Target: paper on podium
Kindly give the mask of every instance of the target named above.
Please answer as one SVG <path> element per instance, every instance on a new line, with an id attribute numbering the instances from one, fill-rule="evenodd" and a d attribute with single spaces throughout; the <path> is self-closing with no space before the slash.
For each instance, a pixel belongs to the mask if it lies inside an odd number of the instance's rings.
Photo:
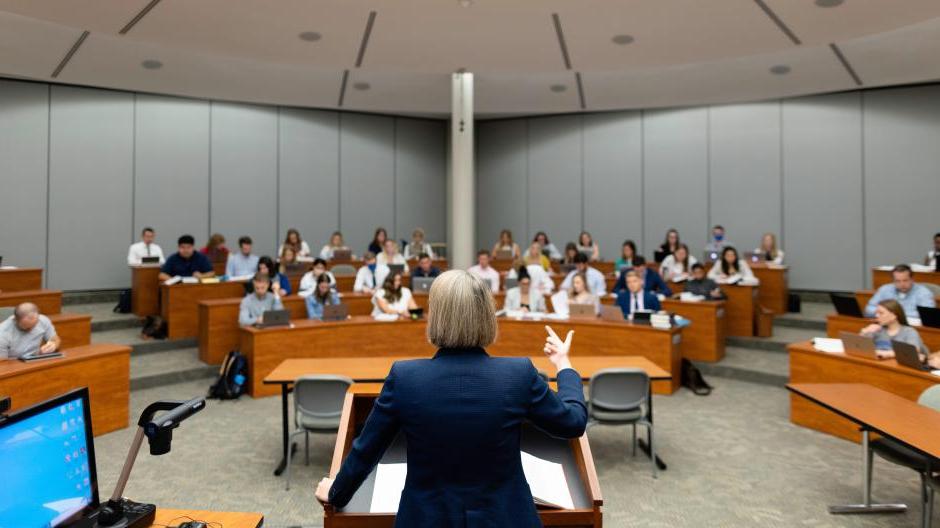
<path id="1" fill-rule="evenodd" d="M 564 509 L 574 509 L 573 499 L 565 477 L 564 470 L 561 464 L 541 459 L 521 450 L 521 460 L 525 476 L 536 504 Z"/>
<path id="2" fill-rule="evenodd" d="M 813 338 L 812 342 L 815 349 L 819 351 L 833 354 L 840 353 L 844 353 L 844 346 L 841 339 L 833 338 Z"/>
<path id="3" fill-rule="evenodd" d="M 407 463 L 380 464 L 377 467 L 374 488 L 370 508 L 370 513 L 396 513 L 399 505 L 402 492 L 405 484 L 407 472 Z"/>
<path id="4" fill-rule="evenodd" d="M 164 282 L 164 285 L 170 286 L 181 282 L 182 281 L 182 277 L 181 277 L 177 275 L 177 276 L 172 277 Z"/>
<path id="5" fill-rule="evenodd" d="M 566 317 L 570 314 L 568 304 L 569 300 L 567 291 L 561 290 L 550 297 L 553 307 L 554 313 Z"/>

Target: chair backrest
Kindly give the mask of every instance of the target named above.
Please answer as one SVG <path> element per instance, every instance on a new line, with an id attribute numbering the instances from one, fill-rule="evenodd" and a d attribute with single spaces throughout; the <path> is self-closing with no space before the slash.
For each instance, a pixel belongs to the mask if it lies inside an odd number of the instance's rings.
<path id="1" fill-rule="evenodd" d="M 344 376 L 331 375 L 305 375 L 294 381 L 294 394 L 295 412 L 316 418 L 337 418 L 341 415 L 346 392 L 354 380 Z"/>
<path id="2" fill-rule="evenodd" d="M 646 403 L 648 398 L 650 382 L 649 376 L 644 370 L 636 368 L 610 368 L 596 372 L 591 378 L 589 384 L 589 400 L 592 405 L 611 411 L 625 411 L 635 409 Z"/>
<path id="3" fill-rule="evenodd" d="M 335 276 L 354 276 L 358 273 L 355 267 L 349 264 L 338 264 L 330 268 L 330 272 Z"/>
<path id="4" fill-rule="evenodd" d="M 940 296 L 940 285 L 932 283 L 922 282 L 918 284 L 921 284 L 927 288 L 934 297 Z"/>
<path id="5" fill-rule="evenodd" d="M 940 411 L 940 384 L 934 385 L 924 390 L 918 398 L 918 404 Z"/>

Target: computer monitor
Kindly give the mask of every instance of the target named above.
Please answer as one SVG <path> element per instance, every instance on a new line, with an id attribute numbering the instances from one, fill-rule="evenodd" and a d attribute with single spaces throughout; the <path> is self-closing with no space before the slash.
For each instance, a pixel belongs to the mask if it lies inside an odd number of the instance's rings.
<path id="1" fill-rule="evenodd" d="M 2 468 L 4 493 L 0 493 L 0 526 L 15 526 L 25 528 L 56 527 L 97 508 L 99 504 L 93 437 L 87 388 L 81 388 L 14 413 L 0 423 L 0 468 Z"/>

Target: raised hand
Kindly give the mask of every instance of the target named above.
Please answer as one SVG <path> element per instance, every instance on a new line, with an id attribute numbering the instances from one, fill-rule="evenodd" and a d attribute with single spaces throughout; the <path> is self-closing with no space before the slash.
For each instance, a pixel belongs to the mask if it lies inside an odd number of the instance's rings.
<path id="1" fill-rule="evenodd" d="M 548 334 L 543 350 L 550 360 L 555 366 L 557 370 L 561 370 L 565 368 L 571 368 L 569 357 L 569 353 L 574 331 L 572 330 L 568 332 L 564 341 L 560 338 L 550 326 L 546 325 L 545 328 Z"/>

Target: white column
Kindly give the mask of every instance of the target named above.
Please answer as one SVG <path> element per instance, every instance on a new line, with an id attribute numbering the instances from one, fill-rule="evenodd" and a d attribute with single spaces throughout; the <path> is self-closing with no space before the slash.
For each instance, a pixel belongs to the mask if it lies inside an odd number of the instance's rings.
<path id="1" fill-rule="evenodd" d="M 451 267 L 465 269 L 475 262 L 475 179 L 474 154 L 473 73 L 454 73 L 452 77 L 452 108 L 449 139 L 450 145 L 448 184 L 448 253 Z"/>

